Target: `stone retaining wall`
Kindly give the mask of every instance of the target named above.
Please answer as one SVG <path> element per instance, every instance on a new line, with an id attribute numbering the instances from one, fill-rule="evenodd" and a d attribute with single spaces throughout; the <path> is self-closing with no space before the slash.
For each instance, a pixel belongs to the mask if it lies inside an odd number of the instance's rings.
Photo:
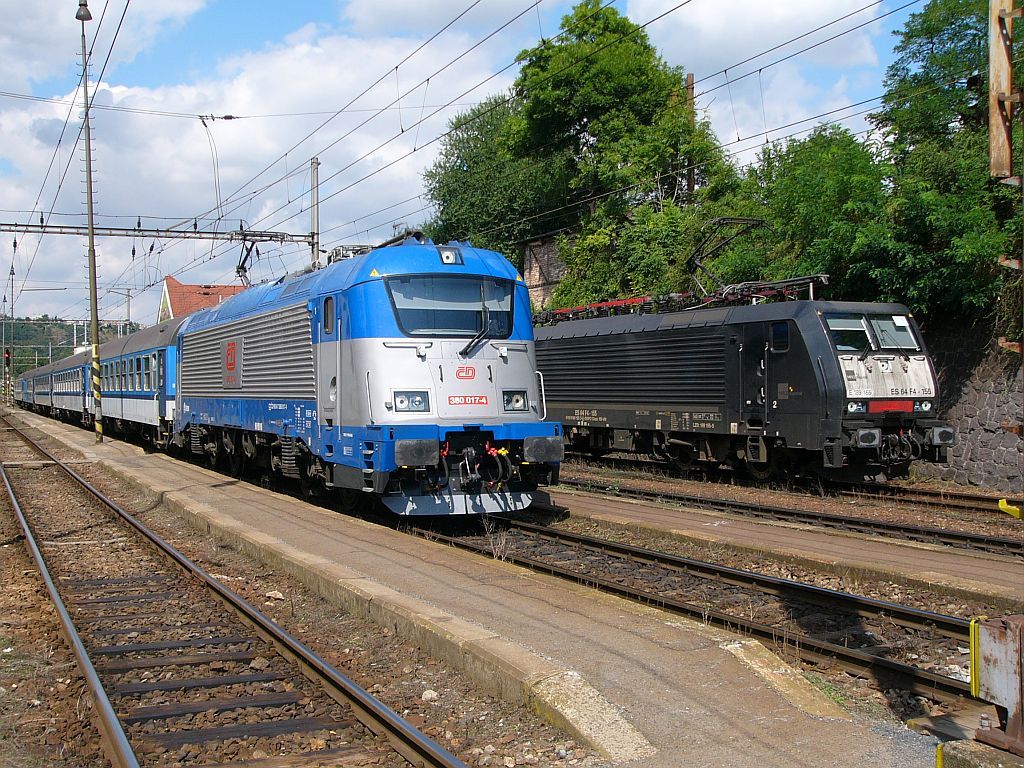
<path id="1" fill-rule="evenodd" d="M 948 465 L 931 465 L 921 462 L 915 465 L 914 475 L 951 481 L 959 484 L 985 487 L 1016 494 L 1024 493 L 1024 440 L 1003 426 L 1020 425 L 1024 416 L 1024 383 L 1020 356 L 1000 349 L 995 342 L 990 328 L 976 327 L 965 329 L 924 329 L 925 338 L 939 374 L 942 403 L 939 410 L 958 431 L 957 445 L 950 450 Z"/>

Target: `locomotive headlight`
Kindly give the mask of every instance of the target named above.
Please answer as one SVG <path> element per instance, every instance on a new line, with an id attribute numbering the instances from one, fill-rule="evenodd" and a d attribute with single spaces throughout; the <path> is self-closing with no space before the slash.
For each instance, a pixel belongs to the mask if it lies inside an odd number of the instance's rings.
<path id="1" fill-rule="evenodd" d="M 503 392 L 503 405 L 505 411 L 524 411 L 528 410 L 528 405 L 527 392 L 522 390 L 507 390 Z"/>
<path id="2" fill-rule="evenodd" d="M 396 391 L 394 394 L 394 407 L 397 412 L 429 412 L 429 394 L 425 391 Z"/>
<path id="3" fill-rule="evenodd" d="M 926 413 L 931 411 L 932 407 L 932 401 L 915 401 L 914 406 L 914 412 L 922 412 Z"/>
<path id="4" fill-rule="evenodd" d="M 852 401 L 847 404 L 847 411 L 852 414 L 865 413 L 867 409 L 866 403 L 862 402 Z"/>

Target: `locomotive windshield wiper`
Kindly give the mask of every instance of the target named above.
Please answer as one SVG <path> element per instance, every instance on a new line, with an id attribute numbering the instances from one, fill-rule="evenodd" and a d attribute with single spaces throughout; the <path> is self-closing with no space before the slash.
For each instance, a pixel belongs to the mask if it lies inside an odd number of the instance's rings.
<path id="1" fill-rule="evenodd" d="M 908 363 L 910 360 L 910 355 L 903 349 L 892 335 L 888 333 L 888 331 L 881 327 L 879 334 L 880 337 L 883 341 L 887 336 L 893 345 L 898 351 L 901 357 L 905 359 Z"/>
<path id="2" fill-rule="evenodd" d="M 461 350 L 459 354 L 464 357 L 485 337 L 489 329 L 490 322 L 489 319 L 489 311 L 485 302 L 482 306 L 481 329 L 473 336 Z"/>

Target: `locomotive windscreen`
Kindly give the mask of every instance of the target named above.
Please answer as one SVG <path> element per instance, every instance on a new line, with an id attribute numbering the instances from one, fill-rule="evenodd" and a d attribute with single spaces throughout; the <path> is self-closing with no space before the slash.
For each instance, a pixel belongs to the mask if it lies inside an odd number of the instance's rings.
<path id="1" fill-rule="evenodd" d="M 548 402 L 663 405 L 682 404 L 720 405 L 725 402 L 725 339 L 719 334 L 672 329 L 643 333 L 602 335 L 537 341 L 537 364 L 544 373 Z"/>
<path id="2" fill-rule="evenodd" d="M 907 317 L 902 315 L 881 315 L 853 313 L 830 313 L 825 315 L 825 320 L 829 330 L 833 345 L 838 352 L 856 352 L 860 353 L 878 349 L 889 349 L 909 351 L 915 351 L 920 348 Z"/>
<path id="3" fill-rule="evenodd" d="M 489 338 L 503 339 L 511 336 L 513 317 L 513 284 L 508 280 L 470 276 L 442 276 L 425 275 L 394 277 L 386 281 L 398 324 L 403 333 L 409 336 L 439 336 L 472 337 L 483 332 Z"/>

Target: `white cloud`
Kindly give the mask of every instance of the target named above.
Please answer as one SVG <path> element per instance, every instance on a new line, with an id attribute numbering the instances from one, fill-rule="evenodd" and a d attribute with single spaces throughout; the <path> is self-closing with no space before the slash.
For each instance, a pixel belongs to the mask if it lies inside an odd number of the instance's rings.
<path id="1" fill-rule="evenodd" d="M 751 161 L 767 133 L 769 141 L 812 128 L 822 120 L 815 120 L 776 131 L 771 130 L 853 103 L 850 72 L 860 88 L 865 82 L 855 74 L 870 68 L 877 83 L 878 54 L 874 44 L 880 32 L 880 23 L 871 23 L 778 64 L 774 62 L 870 20 L 884 12 L 884 5 L 860 11 L 866 0 L 833 0 L 827 4 L 814 0 L 788 0 L 784 3 L 765 3 L 758 0 L 739 0 L 726 11 L 714 0 L 695 0 L 647 27 L 648 34 L 667 62 L 695 73 L 698 106 L 706 110 L 719 137 L 741 164 Z M 629 18 L 642 24 L 678 4 L 672 0 L 629 0 Z M 846 19 L 744 64 L 746 59 L 851 13 Z M 856 131 L 864 126 L 862 118 L 846 122 Z"/>
<path id="2" fill-rule="evenodd" d="M 328 118 L 411 50 L 408 37 L 353 37 L 307 26 L 280 42 L 212 64 L 208 78 L 154 88 L 104 85 L 94 97 L 93 129 L 98 225 L 132 226 L 139 215 L 145 227 L 167 226 L 155 216 L 193 217 L 216 209 L 210 141 L 200 120 L 102 110 L 103 105 L 198 114 L 235 115 L 295 114 L 290 117 L 269 117 L 207 122 L 216 147 L 222 194 L 228 196 Z M 420 192 L 422 169 L 430 163 L 438 146 L 430 145 L 406 159 L 400 158 L 441 133 L 458 108 L 445 109 L 416 129 L 414 123 L 467 90 L 508 60 L 508 40 L 500 46 L 481 47 L 431 81 L 425 95 L 422 87 L 402 98 L 402 110 L 391 109 L 356 128 L 398 95 L 393 75 L 353 105 L 358 111 L 342 114 L 280 161 L 248 189 L 272 182 L 293 170 L 296 175 L 255 197 L 224 205 L 226 228 L 236 228 L 240 219 L 252 228 L 308 232 L 308 162 L 312 154 L 321 153 L 321 227 L 325 230 L 377 211 Z M 197 264 L 182 276 L 187 281 L 206 282 L 232 278 L 239 245 L 215 245 L 213 254 L 224 254 L 210 262 L 210 243 L 157 243 L 150 258 L 148 242 L 136 242 L 133 260 L 131 239 L 101 239 L 98 244 L 100 282 L 142 289 L 158 274 Z M 0 153 L 15 165 L 17 173 L 0 177 L 0 208 L 22 210 L 32 207 L 68 106 L 17 101 L 0 114 L 0 147 L 19 147 L 18 153 Z M 84 245 L 75 238 L 46 237 L 31 270 L 33 281 L 83 281 Z M 407 90 L 474 42 L 474 37 L 452 31 L 442 47 L 431 46 L 399 69 L 398 86 Z M 26 293 L 18 301 L 19 312 L 62 312 L 66 316 L 85 316 L 85 291 L 78 286 L 73 294 Z M 376 241 L 392 234 L 385 222 L 421 207 L 411 203 L 324 235 L 327 247 L 340 236 Z M 307 259 L 304 246 L 264 247 L 252 273 L 257 279 L 282 272 L 282 261 L 294 269 Z M 55 209 L 62 212 L 83 212 L 81 160 L 75 158 Z M 152 320 L 159 296 L 155 288 L 132 302 L 133 317 Z M 485 90 L 459 99 L 463 105 L 509 85 L 510 74 L 490 82 Z M 37 239 L 23 237 L 16 268 L 23 276 Z M 124 314 L 124 296 L 110 295 L 101 301 L 102 315 Z M 42 199 L 47 210 L 56 185 L 51 181 Z M 405 217 L 410 225 L 422 223 L 424 212 Z M 73 138 L 78 126 L 77 108 L 67 134 Z M 358 179 L 394 161 L 398 162 L 364 181 Z M 62 222 L 83 223 L 80 215 Z M 368 233 L 363 230 L 381 223 L 386 225 Z"/>
<path id="3" fill-rule="evenodd" d="M 867 4 L 864 0 L 833 0 L 825 4 L 817 0 L 787 0 L 781 3 L 767 3 L 760 0 L 737 0 L 726 9 L 716 0 L 695 0 L 647 27 L 648 35 L 670 63 L 683 66 L 699 78 L 732 67 L 742 60 L 847 14 Z M 877 31 L 870 25 L 803 54 L 801 61 L 843 67 L 878 64 L 872 38 Z M 754 62 L 742 66 L 733 76 L 752 70 L 791 52 L 823 40 L 879 15 L 877 7 L 859 13 Z M 628 0 L 628 15 L 634 22 L 643 23 L 679 4 L 673 0 Z"/>
<path id="4" fill-rule="evenodd" d="M 192 66 L 203 74 L 154 87 L 126 86 L 111 68 L 94 104 L 200 115 L 291 115 L 208 122 L 216 148 L 222 195 L 234 192 L 384 73 L 385 81 L 248 186 L 250 191 L 293 171 L 288 181 L 225 205 L 225 226 L 308 232 L 308 158 L 319 152 L 324 246 L 344 241 L 374 242 L 391 235 L 391 220 L 417 225 L 427 218 L 418 199 L 394 206 L 421 193 L 421 172 L 435 157 L 436 143 L 403 159 L 404 154 L 438 136 L 458 109 L 508 87 L 516 73 L 512 70 L 466 96 L 460 95 L 538 39 L 538 19 L 533 11 L 421 88 L 403 97 L 401 112 L 393 108 L 359 128 L 375 108 L 382 107 L 530 4 L 485 0 L 394 75 L 394 65 L 469 4 L 469 0 L 353 0 L 339 9 L 339 27 L 297 22 L 275 36 L 253 39 L 252 49 Z M 132 226 L 139 215 L 145 227 L 168 226 L 172 215 L 186 219 L 217 209 L 209 137 L 198 119 L 97 110 L 93 110 L 98 225 Z M 723 143 L 733 140 L 738 127 L 745 161 L 763 141 L 763 131 L 850 102 L 850 89 L 876 61 L 873 32 L 865 29 L 804 56 L 738 81 L 701 98 Z M 863 0 L 835 0 L 825 8 L 811 0 L 773 4 L 743 0 L 725 13 L 714 0 L 696 0 L 647 29 L 666 59 L 704 76 L 850 10 Z M 15 22 L 0 29 L 0 55 L 6 63 L 1 88 L 21 92 L 36 83 L 63 76 L 62 98 L 72 98 L 78 37 L 72 11 L 44 3 L 15 4 L 13 0 L 0 0 L 0 11 Z M 0 208 L 21 211 L 32 208 L 69 106 L 0 99 Z M 167 274 L 188 267 L 181 279 L 194 282 L 231 282 L 240 246 L 102 239 L 98 242 L 100 282 L 139 289 Z M 63 293 L 25 293 L 18 299 L 18 314 L 47 312 L 73 318 L 86 316 L 84 243 L 77 238 L 52 236 L 43 239 L 30 274 L 35 286 L 73 287 Z M 163 33 L 184 23 L 203 6 L 203 0 L 182 0 L 175 4 L 133 3 L 115 49 L 120 61 L 136 56 Z M 308 257 L 304 245 L 265 245 L 251 271 L 256 280 L 300 266 Z M 55 222 L 83 223 L 81 152 L 73 160 L 55 211 L 75 214 Z M 674 0 L 629 0 L 629 17 L 643 24 Z M 155 316 L 159 292 L 153 289 L 132 301 L 132 317 L 149 321 Z M 18 277 L 24 276 L 37 239 L 21 237 L 17 263 Z M 106 317 L 124 316 L 124 296 L 104 295 L 100 312 Z M 125 0 L 111 0 L 103 34 L 112 34 Z M 568 5 L 544 3 L 544 32 L 553 36 L 552 16 Z M 420 116 L 455 98 L 460 103 L 413 127 Z M 53 176 L 41 200 L 45 211 L 53 204 Z M 70 150 L 62 149 L 53 173 L 59 177 Z M 0 213 L 0 219 L 26 221 L 28 214 Z M 10 257 L 9 245 L 0 241 L 0 265 Z M 68 136 L 77 134 L 78 110 L 74 108 Z M 725 82 L 721 76 L 698 86 L 698 91 Z M 843 29 L 870 16 L 864 15 L 838 26 Z"/>
<path id="5" fill-rule="evenodd" d="M 31 83 L 36 83 L 74 71 L 80 72 L 80 23 L 74 18 L 78 6 L 71 2 L 25 2 L 21 0 L 0 0 L 0 61 L 4 62 L 2 83 L 5 91 L 25 92 Z M 158 35 L 184 23 L 205 5 L 206 0 L 177 0 L 171 3 L 144 2 L 133 5 L 125 17 L 111 60 L 112 64 L 131 60 L 150 45 Z M 94 20 L 86 23 L 87 40 L 93 49 L 93 77 L 97 76 L 109 49 L 127 0 L 110 0 L 106 4 L 106 14 L 101 27 L 99 23 L 104 4 L 95 0 L 90 8 Z"/>

